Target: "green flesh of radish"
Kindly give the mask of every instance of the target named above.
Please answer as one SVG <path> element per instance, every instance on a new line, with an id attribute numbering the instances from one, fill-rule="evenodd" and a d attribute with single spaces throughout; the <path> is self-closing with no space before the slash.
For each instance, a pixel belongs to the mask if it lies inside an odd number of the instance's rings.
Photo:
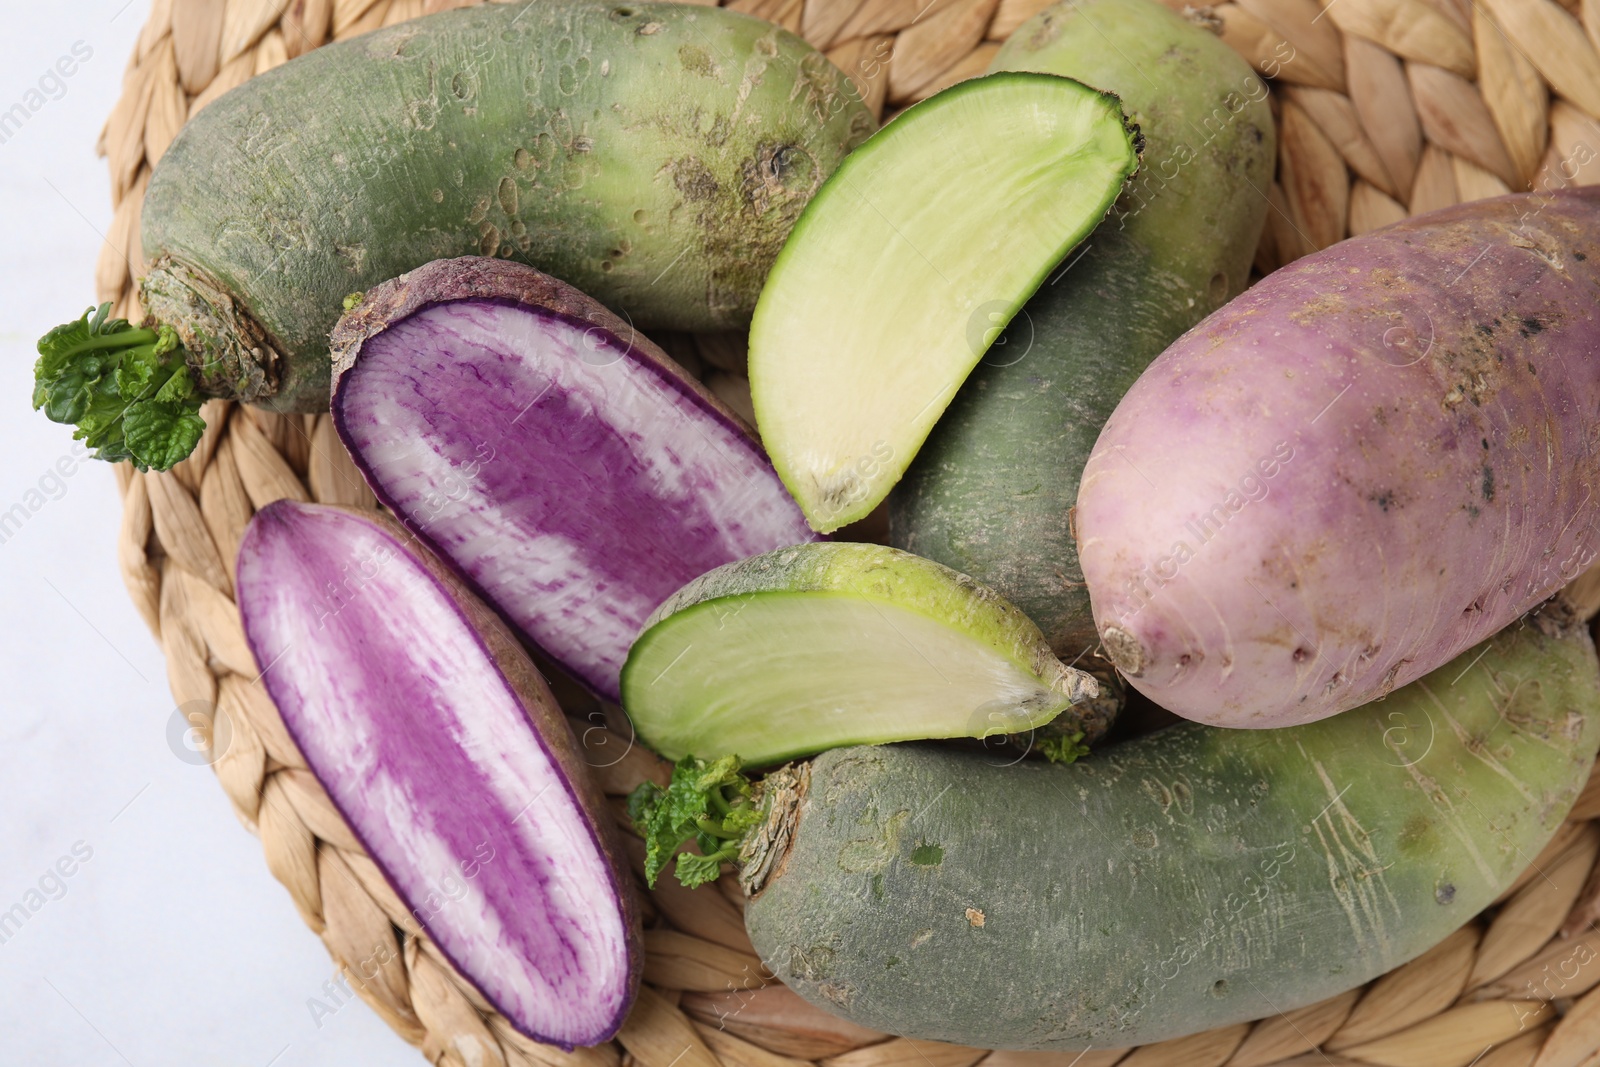
<path id="1" fill-rule="evenodd" d="M 766 764 L 840 745 L 1020 733 L 1043 725 L 1095 692 L 1091 680 L 1054 659 L 1033 624 L 992 592 L 941 566 L 879 545 L 808 544 L 722 567 L 687 586 L 659 609 L 631 650 L 623 675 L 623 701 L 642 740 L 671 759 L 691 754 L 708 758 L 734 754 L 753 764 Z"/>
<path id="2" fill-rule="evenodd" d="M 814 528 L 827 532 L 867 515 L 898 480 L 955 392 L 1011 317 L 1059 261 L 1103 218 L 1137 163 L 1137 132 L 1126 124 L 1116 98 L 1063 77 L 1010 72 L 964 82 L 911 109 L 849 156 L 807 207 L 766 282 L 752 322 L 749 368 L 756 417 L 772 461 Z"/>

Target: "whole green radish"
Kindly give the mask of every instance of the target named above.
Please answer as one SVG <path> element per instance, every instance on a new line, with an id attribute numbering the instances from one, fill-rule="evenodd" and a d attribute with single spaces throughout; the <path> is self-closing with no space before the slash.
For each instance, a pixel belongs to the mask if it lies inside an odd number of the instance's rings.
<path id="1" fill-rule="evenodd" d="M 1554 637 L 1520 625 L 1380 702 L 1319 723 L 1273 731 L 1225 730 L 1188 723 L 1099 752 L 1068 766 L 1028 761 L 1004 767 L 991 755 L 909 745 L 831 750 L 778 788 L 762 830 L 744 846 L 748 931 L 765 964 L 804 998 L 856 1023 L 895 1034 L 986 1048 L 1064 1049 L 1133 1046 L 1291 1010 L 1354 987 L 1426 951 L 1492 901 L 1528 865 L 1557 828 L 1588 777 L 1600 736 L 1600 681 L 1593 644 L 1582 627 Z"/>
<path id="2" fill-rule="evenodd" d="M 584 291 L 644 329 L 732 330 L 746 326 L 768 269 L 811 193 L 875 124 L 847 78 L 801 39 L 765 21 L 711 6 L 539 0 L 448 11 L 314 50 L 247 82 L 208 105 L 180 132 L 155 169 L 142 212 L 143 249 L 152 267 L 140 290 L 155 333 L 129 341 L 155 375 L 186 374 L 161 401 L 220 394 L 280 410 L 323 410 L 330 390 L 327 336 L 346 296 L 434 260 L 472 254 L 520 259 Z M 86 374 L 107 386 L 119 365 L 96 349 Z M 111 459 L 125 442 L 93 424 L 90 441 Z M 112 400 L 154 402 L 143 374 Z M 129 450 L 137 463 L 166 457 L 147 447 Z"/>
<path id="3" fill-rule="evenodd" d="M 1263 82 L 1217 37 L 1152 0 L 1072 0 L 1047 9 L 1016 32 L 992 62 L 991 70 L 1027 70 L 1064 75 L 1117 94 L 1146 139 L 1142 172 L 1106 220 L 1032 298 L 968 379 L 890 498 L 890 543 L 972 575 L 1018 605 L 1041 627 L 1057 654 L 1070 659 L 1098 640 L 1077 560 L 1070 517 L 1083 466 L 1108 415 L 1145 366 L 1181 333 L 1244 288 L 1266 210 L 1274 157 L 1274 129 Z"/>

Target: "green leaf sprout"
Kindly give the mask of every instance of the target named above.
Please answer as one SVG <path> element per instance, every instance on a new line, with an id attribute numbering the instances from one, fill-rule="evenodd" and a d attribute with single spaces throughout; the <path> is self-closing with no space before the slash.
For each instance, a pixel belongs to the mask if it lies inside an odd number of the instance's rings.
<path id="1" fill-rule="evenodd" d="M 1090 752 L 1089 747 L 1082 743 L 1084 734 L 1081 730 L 1070 734 L 1058 734 L 1054 736 L 1035 738 L 1034 748 L 1042 754 L 1052 763 L 1071 763 Z"/>
<path id="2" fill-rule="evenodd" d="M 33 406 L 54 422 L 77 425 L 74 436 L 96 449 L 97 458 L 113 462 L 129 460 L 140 470 L 166 470 L 192 452 L 205 428 L 198 414 L 201 402 L 191 377 L 184 350 L 171 326 L 135 328 L 125 319 L 109 319 L 110 302 L 87 310 L 82 318 L 54 328 L 38 341 Z"/>
<path id="3" fill-rule="evenodd" d="M 735 861 L 745 835 L 764 820 L 763 808 L 753 800 L 751 781 L 740 772 L 740 759 L 732 755 L 710 762 L 689 755 L 677 762 L 666 790 L 647 780 L 627 798 L 630 820 L 646 842 L 646 879 L 651 888 L 676 851 L 693 839 L 702 853 L 678 852 L 676 870 L 680 883 L 691 888 L 717 879 L 723 862 Z"/>

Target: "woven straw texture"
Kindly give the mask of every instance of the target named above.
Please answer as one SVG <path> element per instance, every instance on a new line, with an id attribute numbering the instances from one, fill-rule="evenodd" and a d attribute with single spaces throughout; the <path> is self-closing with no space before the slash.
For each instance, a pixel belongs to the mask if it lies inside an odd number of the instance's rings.
<path id="1" fill-rule="evenodd" d="M 877 1034 L 822 1014 L 767 977 L 743 932 L 741 897 L 729 879 L 691 894 L 668 884 L 644 897 L 647 987 L 616 1041 L 567 1054 L 520 1037 L 441 956 L 362 850 L 297 751 L 260 685 L 233 600 L 232 569 L 241 534 L 254 511 L 279 498 L 376 506 L 324 416 L 278 416 L 217 401 L 204 410 L 208 430 L 196 454 L 166 474 L 118 469 L 124 504 L 118 557 L 130 595 L 164 647 L 173 697 L 210 744 L 213 766 L 240 819 L 261 838 L 269 867 L 363 999 L 433 1063 L 570 1067 L 891 1067 L 1264 1067 L 1271 1064 L 1408 1067 L 1565 1067 L 1600 1064 L 1600 824 L 1600 780 L 1592 781 L 1565 827 L 1499 903 L 1432 951 L 1360 990 L 1284 1015 L 1126 1052 L 1071 1054 L 991 1052 Z M 1271 80 L 1282 151 L 1257 266 L 1264 272 L 1307 252 L 1407 215 L 1507 191 L 1600 180 L 1600 0 L 1242 0 L 1204 8 L 1167 1 L 1210 26 Z M 153 166 L 186 120 L 232 86 L 325 42 L 465 3 L 451 0 L 156 0 L 102 138 L 117 213 L 96 273 L 100 298 L 136 320 L 140 206 Z M 1003 39 L 1048 0 L 733 0 L 730 6 L 785 25 L 828 53 L 882 116 L 983 70 Z M 561 693 L 586 755 L 622 824 L 621 797 L 646 777 L 665 782 L 665 765 L 627 740 L 625 720 L 574 692 Z M 661 337 L 668 350 L 733 406 L 749 413 L 742 354 L 720 340 Z"/>

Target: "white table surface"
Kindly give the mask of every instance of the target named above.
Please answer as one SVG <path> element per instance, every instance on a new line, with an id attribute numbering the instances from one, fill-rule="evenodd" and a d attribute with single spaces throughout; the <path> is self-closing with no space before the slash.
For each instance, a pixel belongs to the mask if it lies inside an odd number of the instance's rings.
<path id="1" fill-rule="evenodd" d="M 359 1000 L 339 1003 L 323 988 L 335 972 L 327 954 L 266 868 L 258 840 L 238 823 L 210 768 L 181 760 L 166 740 L 173 708 L 161 653 L 124 592 L 114 557 L 120 504 L 110 467 L 92 461 L 73 464 L 70 431 L 29 410 L 35 338 L 81 311 L 93 301 L 93 268 L 111 218 L 107 169 L 92 147 L 119 93 L 125 63 L 148 11 L 149 0 L 0 1 L 0 31 L 9 59 L 0 81 L 0 112 L 40 99 L 27 94 L 73 45 L 91 53 L 70 78 L 46 83 L 46 100 L 0 144 L 0 511 L 22 503 L 29 517 L 0 543 L 0 918 L 19 903 L 28 916 L 0 944 L 0 1063 L 71 1067 L 413 1065 L 424 1061 Z M 49 473 L 64 456 L 71 475 L 58 480 Z M 50 874 L 65 856 L 66 879 Z"/>

